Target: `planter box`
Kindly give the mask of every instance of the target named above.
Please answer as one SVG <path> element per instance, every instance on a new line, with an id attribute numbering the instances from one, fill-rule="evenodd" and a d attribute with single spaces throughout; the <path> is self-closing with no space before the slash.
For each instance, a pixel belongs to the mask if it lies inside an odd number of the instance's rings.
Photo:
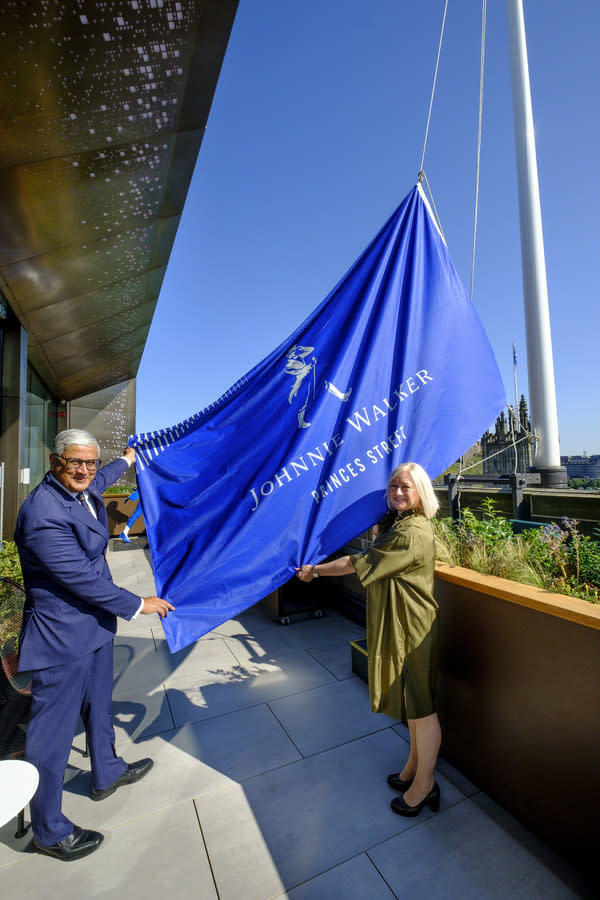
<path id="1" fill-rule="evenodd" d="M 132 502 L 128 500 L 129 494 L 108 494 L 103 497 L 108 519 L 108 526 L 110 537 L 116 537 L 121 533 L 127 521 L 137 506 L 137 501 Z M 142 514 L 133 525 L 129 533 L 130 536 L 145 534 L 145 524 Z"/>
<path id="2" fill-rule="evenodd" d="M 440 605 L 442 643 L 439 690 L 439 712 L 443 730 L 442 754 L 482 790 L 588 876 L 596 880 L 598 813 L 600 805 L 600 606 L 458 567 L 436 564 L 436 596 Z"/>
<path id="3" fill-rule="evenodd" d="M 368 661 L 367 644 L 366 639 L 359 639 L 361 640 L 351 641 L 351 652 L 352 672 L 360 677 L 364 682 L 368 684 Z"/>

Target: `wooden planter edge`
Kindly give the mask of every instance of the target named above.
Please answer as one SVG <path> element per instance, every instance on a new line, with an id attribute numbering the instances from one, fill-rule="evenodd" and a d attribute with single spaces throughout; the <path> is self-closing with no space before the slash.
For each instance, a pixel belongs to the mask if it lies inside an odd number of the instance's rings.
<path id="1" fill-rule="evenodd" d="M 595 629 L 600 631 L 600 604 L 596 605 L 584 600 L 563 595 L 495 576 L 482 574 L 466 568 L 437 562 L 435 572 L 437 578 L 484 594 L 496 596 L 509 602 Z"/>

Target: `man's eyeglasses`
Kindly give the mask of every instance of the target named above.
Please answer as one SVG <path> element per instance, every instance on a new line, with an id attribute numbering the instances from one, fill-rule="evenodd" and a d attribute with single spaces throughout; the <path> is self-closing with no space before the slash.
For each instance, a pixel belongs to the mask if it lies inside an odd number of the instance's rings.
<path id="1" fill-rule="evenodd" d="M 79 469 L 84 465 L 88 471 L 95 472 L 100 467 L 101 461 L 100 459 L 84 460 L 76 458 L 66 458 L 61 455 L 60 457 L 66 464 L 65 468 L 71 471 L 75 471 Z"/>

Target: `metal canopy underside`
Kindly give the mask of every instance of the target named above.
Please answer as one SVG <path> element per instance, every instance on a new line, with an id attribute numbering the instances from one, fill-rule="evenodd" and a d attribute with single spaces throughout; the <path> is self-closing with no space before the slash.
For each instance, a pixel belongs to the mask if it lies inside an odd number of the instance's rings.
<path id="1" fill-rule="evenodd" d="M 239 0 L 4 0 L 0 8 L 0 287 L 29 335 L 29 360 L 58 399 L 74 399 L 136 375 L 185 200 Z"/>

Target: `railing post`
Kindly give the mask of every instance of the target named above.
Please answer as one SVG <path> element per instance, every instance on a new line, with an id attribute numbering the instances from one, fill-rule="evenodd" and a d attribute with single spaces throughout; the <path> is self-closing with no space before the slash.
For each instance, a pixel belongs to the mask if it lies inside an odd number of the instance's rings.
<path id="1" fill-rule="evenodd" d="M 512 498 L 513 518 L 521 520 L 529 519 L 529 515 L 524 502 L 523 490 L 526 480 L 521 474 L 517 473 L 509 474 L 509 481 L 512 493 Z"/>
<path id="2" fill-rule="evenodd" d="M 458 521 L 459 517 L 458 488 L 458 477 L 454 474 L 449 474 L 444 477 L 447 484 L 448 492 L 448 504 L 451 517 L 454 521 Z"/>

